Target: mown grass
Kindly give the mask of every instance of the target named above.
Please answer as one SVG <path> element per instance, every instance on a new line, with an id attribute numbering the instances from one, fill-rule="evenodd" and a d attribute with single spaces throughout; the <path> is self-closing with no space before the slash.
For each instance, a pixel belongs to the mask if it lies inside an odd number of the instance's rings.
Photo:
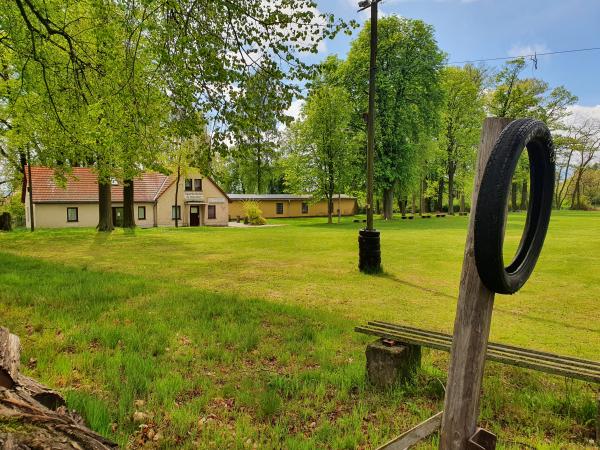
<path id="1" fill-rule="evenodd" d="M 356 271 L 358 225 L 349 220 L 329 226 L 320 219 L 273 221 L 284 226 L 258 229 L 158 229 L 98 234 L 91 230 L 40 230 L 33 234 L 21 231 L 0 235 L 0 322 L 22 337 L 24 371 L 65 393 L 69 406 L 80 410 L 94 429 L 126 446 L 150 445 L 165 448 L 372 448 L 442 409 L 448 355 L 427 350 L 416 384 L 381 393 L 367 384 L 364 373 L 364 348 L 369 338 L 352 333 L 353 325 L 367 319 L 384 319 L 451 332 L 467 221 L 461 217 L 428 220 L 376 222 L 381 231 L 385 274 L 369 277 Z M 497 341 L 594 359 L 600 354 L 600 322 L 597 311 L 600 288 L 600 214 L 562 212 L 554 215 L 544 251 L 532 279 L 518 295 L 497 296 L 491 338 Z M 572 448 L 591 447 L 596 411 L 594 385 L 491 363 L 487 364 L 481 422 L 500 436 L 502 447 Z M 516 214 L 510 216 L 507 246 L 514 251 L 525 216 Z M 135 412 L 144 412 L 144 428 L 132 419 Z"/>

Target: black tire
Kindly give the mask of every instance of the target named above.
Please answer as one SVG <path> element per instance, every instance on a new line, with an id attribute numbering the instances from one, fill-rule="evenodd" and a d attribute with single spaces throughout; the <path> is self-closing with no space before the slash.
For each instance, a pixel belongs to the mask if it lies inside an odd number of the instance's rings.
<path id="1" fill-rule="evenodd" d="M 497 293 L 512 294 L 518 291 L 525 283 L 533 271 L 542 248 L 548 227 L 552 207 L 555 173 L 555 159 L 554 148 L 550 131 L 543 122 L 531 119 L 520 119 L 512 122 L 502 131 L 493 149 L 485 168 L 479 191 L 475 213 L 474 232 L 474 255 L 479 276 L 487 288 Z M 503 257 L 503 248 L 508 199 L 511 181 L 523 148 L 527 148 L 530 164 L 530 196 L 525 226 L 518 249 L 511 263 L 505 267 Z"/>

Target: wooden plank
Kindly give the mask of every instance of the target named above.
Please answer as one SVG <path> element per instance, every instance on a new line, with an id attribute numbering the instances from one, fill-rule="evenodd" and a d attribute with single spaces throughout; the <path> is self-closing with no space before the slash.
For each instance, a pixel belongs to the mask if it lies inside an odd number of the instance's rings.
<path id="1" fill-rule="evenodd" d="M 440 428 L 443 412 L 439 412 L 396 438 L 379 447 L 378 450 L 405 450 L 428 437 Z"/>
<path id="2" fill-rule="evenodd" d="M 495 294 L 486 287 L 479 278 L 474 256 L 474 224 L 478 193 L 484 170 L 498 136 L 512 120 L 505 118 L 486 118 L 483 125 L 478 155 L 471 206 L 471 211 L 463 261 L 451 353 L 440 440 L 440 450 L 461 450 L 466 448 L 468 440 L 475 432 L 479 415 L 480 397 L 485 362 L 486 350 L 490 329 Z"/>
<path id="3" fill-rule="evenodd" d="M 522 355 L 496 349 L 488 348 L 486 354 L 486 359 L 519 367 L 531 369 L 553 374 L 596 383 L 600 383 L 600 370 L 592 368 L 582 368 L 574 367 L 568 362 L 549 361 L 537 358 L 535 355 Z M 425 346 L 439 350 L 449 352 L 450 350 L 450 344 L 445 340 L 432 338 L 420 337 L 401 332 L 373 327 L 356 327 L 356 331 L 367 334 L 406 343 Z"/>
<path id="4" fill-rule="evenodd" d="M 517 347 L 509 345 L 489 342 L 488 349 L 497 349 L 503 351 L 509 351 L 515 354 L 521 354 L 530 357 L 536 356 L 543 360 L 551 360 L 563 362 L 571 362 L 574 366 L 586 368 L 595 368 L 600 370 L 600 362 L 567 356 L 560 355 Z M 422 330 L 406 326 L 386 323 L 385 322 L 373 321 L 369 325 L 396 330 L 401 330 L 424 336 L 433 336 L 446 339 L 451 342 L 452 336 L 442 333 L 432 331 Z"/>

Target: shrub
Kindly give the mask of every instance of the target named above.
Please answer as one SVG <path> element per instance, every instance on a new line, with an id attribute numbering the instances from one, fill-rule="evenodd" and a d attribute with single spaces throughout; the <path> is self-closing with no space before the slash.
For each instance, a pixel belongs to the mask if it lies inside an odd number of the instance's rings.
<path id="1" fill-rule="evenodd" d="M 262 215 L 262 211 L 259 206 L 258 202 L 254 201 L 244 201 L 243 206 L 244 212 L 249 224 L 252 225 L 263 225 L 267 223 L 266 219 Z"/>

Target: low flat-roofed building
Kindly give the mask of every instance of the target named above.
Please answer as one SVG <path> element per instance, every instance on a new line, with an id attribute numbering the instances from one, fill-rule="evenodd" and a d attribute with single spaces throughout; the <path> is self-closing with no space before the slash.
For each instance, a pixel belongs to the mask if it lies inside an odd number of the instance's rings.
<path id="1" fill-rule="evenodd" d="M 307 217 L 318 217 L 327 216 L 328 212 L 327 199 L 313 200 L 313 196 L 309 195 L 277 194 L 228 194 L 230 201 L 229 212 L 231 220 L 236 220 L 238 217 L 243 218 L 245 215 L 243 205 L 244 201 L 253 201 L 257 202 L 265 218 L 284 218 Z M 358 209 L 357 198 L 342 194 L 338 196 L 336 193 L 333 202 L 333 212 L 334 216 L 338 214 L 339 209 L 344 216 L 356 215 Z"/>

